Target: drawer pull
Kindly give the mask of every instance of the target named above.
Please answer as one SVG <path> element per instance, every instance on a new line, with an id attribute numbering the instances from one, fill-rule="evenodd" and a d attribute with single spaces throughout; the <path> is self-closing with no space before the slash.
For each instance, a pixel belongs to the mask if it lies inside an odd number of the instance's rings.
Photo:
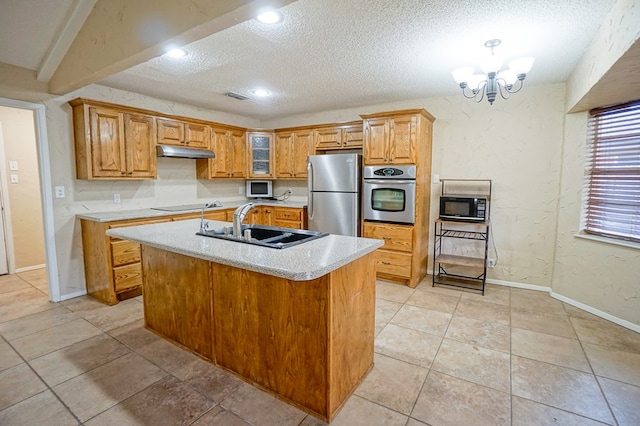
<path id="1" fill-rule="evenodd" d="M 391 237 L 383 237 L 384 240 L 387 241 L 391 240 Z"/>
<path id="2" fill-rule="evenodd" d="M 390 262 L 382 261 L 381 263 L 385 265 L 391 265 L 391 263 Z"/>

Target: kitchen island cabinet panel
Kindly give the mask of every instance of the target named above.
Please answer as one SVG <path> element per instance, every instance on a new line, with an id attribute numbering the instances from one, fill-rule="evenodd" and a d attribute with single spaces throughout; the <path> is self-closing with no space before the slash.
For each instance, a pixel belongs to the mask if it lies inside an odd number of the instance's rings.
<path id="1" fill-rule="evenodd" d="M 144 294 L 144 314 L 146 326 L 213 362 L 212 286 L 210 279 L 210 262 L 142 245 L 142 250 L 145 287 Z M 145 285 L 152 281 L 154 285 Z"/>

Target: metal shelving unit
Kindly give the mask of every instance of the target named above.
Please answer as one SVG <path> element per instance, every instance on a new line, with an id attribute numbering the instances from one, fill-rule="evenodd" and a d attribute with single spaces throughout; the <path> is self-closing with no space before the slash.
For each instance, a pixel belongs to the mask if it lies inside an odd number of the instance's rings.
<path id="1" fill-rule="evenodd" d="M 489 244 L 490 224 L 488 210 L 487 215 L 487 221 L 479 223 L 454 221 L 450 220 L 436 219 L 434 227 L 433 278 L 432 286 L 439 285 L 453 286 L 480 291 L 484 294 L 486 282 L 488 249 Z M 443 246 L 445 239 L 462 240 L 467 240 L 481 244 L 484 253 L 483 257 L 474 257 L 448 253 Z M 478 195 L 486 196 L 488 201 L 491 200 L 492 180 L 455 179 L 441 179 L 442 185 L 442 195 L 454 195 L 447 191 L 447 183 L 450 189 L 452 184 L 460 186 L 479 185 L 486 184 L 488 188 L 486 192 Z"/>

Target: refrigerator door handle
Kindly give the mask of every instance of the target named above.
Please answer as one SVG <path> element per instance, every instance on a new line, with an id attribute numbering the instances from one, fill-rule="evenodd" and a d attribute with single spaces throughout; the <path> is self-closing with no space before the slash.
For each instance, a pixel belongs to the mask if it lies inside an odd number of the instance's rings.
<path id="1" fill-rule="evenodd" d="M 313 219 L 313 195 L 312 191 L 313 187 L 313 167 L 311 162 L 308 162 L 307 167 L 308 179 L 308 210 L 307 212 L 309 221 Z"/>

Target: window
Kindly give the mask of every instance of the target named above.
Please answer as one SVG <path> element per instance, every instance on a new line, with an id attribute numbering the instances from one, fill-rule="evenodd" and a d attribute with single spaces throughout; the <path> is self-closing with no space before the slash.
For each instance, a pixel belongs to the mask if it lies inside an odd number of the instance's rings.
<path id="1" fill-rule="evenodd" d="M 588 146 L 586 162 L 585 189 L 584 232 L 597 235 L 636 242 L 640 242 L 640 100 L 628 103 L 604 108 L 600 108 L 590 111 L 588 126 Z"/>

